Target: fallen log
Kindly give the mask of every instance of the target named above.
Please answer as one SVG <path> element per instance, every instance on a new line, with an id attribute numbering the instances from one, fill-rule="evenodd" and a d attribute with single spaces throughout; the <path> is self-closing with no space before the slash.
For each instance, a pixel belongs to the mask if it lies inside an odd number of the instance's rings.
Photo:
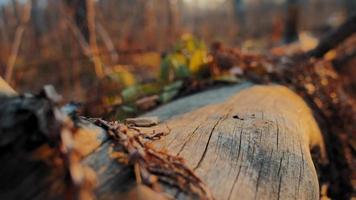
<path id="1" fill-rule="evenodd" d="M 225 102 L 208 106 L 172 119 L 165 124 L 159 125 L 163 127 L 168 126 L 172 132 L 161 140 L 154 142 L 155 147 L 166 149 L 170 152 L 183 157 L 198 176 L 209 185 L 216 199 L 319 199 L 319 189 L 317 175 L 311 158 L 310 151 L 312 147 L 319 146 L 324 153 L 324 148 L 320 132 L 311 112 L 302 99 L 285 87 L 279 86 L 256 86 L 242 91 Z"/>
<path id="2" fill-rule="evenodd" d="M 319 129 L 309 109 L 301 98 L 285 87 L 279 86 L 256 86 L 245 89 L 223 102 L 206 106 L 178 116 L 173 117 L 157 126 L 146 128 L 139 128 L 143 133 L 171 129 L 170 133 L 151 143 L 156 149 L 164 150 L 171 154 L 183 157 L 188 165 L 210 188 L 215 199 L 319 199 L 319 188 L 317 175 L 311 159 L 310 151 L 312 147 L 319 147 L 324 153 L 324 147 Z M 81 163 L 89 167 L 96 172 L 97 184 L 94 192 L 97 199 L 108 199 L 129 198 L 144 199 L 150 196 L 145 188 L 141 186 L 135 187 L 136 183 L 133 170 L 120 162 L 112 149 L 121 148 L 108 138 L 106 131 L 84 119 L 79 119 L 77 124 L 83 130 L 75 135 L 74 142 L 82 153 Z M 1 184 L 1 199 L 62 199 L 66 197 L 65 188 L 61 183 L 65 182 L 65 174 L 61 172 L 52 173 L 53 169 L 43 163 L 26 158 L 19 159 L 11 153 L 2 152 L 0 159 L 5 164 L 0 168 Z M 163 193 L 177 199 L 186 199 L 195 198 L 191 194 L 169 184 L 161 182 Z M 150 199 L 159 198 L 154 195 Z"/>

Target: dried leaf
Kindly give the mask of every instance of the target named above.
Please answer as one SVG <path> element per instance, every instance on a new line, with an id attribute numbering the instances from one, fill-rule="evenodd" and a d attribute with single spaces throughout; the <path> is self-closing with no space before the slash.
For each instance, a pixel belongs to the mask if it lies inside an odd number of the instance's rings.
<path id="1" fill-rule="evenodd" d="M 131 125 L 139 127 L 148 127 L 157 125 L 159 122 L 159 118 L 155 116 L 156 117 L 145 117 L 133 118 L 129 118 L 125 119 L 125 123 Z"/>
<path id="2" fill-rule="evenodd" d="M 135 102 L 137 107 L 141 110 L 143 110 L 144 111 L 154 107 L 157 105 L 159 98 L 159 96 L 158 95 L 155 95 L 146 97 L 140 99 Z"/>

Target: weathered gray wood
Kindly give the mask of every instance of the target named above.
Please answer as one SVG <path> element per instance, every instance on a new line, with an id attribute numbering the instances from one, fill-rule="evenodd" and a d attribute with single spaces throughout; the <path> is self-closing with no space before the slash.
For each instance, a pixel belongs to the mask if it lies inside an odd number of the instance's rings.
<path id="1" fill-rule="evenodd" d="M 285 87 L 277 86 L 258 86 L 244 90 L 224 103 L 207 106 L 168 121 L 166 125 L 172 130 L 170 134 L 161 140 L 154 143 L 158 148 L 166 149 L 171 153 L 184 157 L 189 165 L 210 187 L 217 199 L 319 199 L 319 189 L 317 176 L 310 154 L 310 146 L 319 144 L 323 150 L 320 132 L 311 112 L 302 99 Z"/>
<path id="2" fill-rule="evenodd" d="M 166 118 L 171 118 L 157 126 L 149 128 L 140 128 L 145 132 L 162 129 L 166 130 L 168 126 L 171 130 L 170 134 L 158 141 L 151 143 L 158 148 L 165 149 L 170 153 L 184 157 L 187 163 L 204 181 L 211 189 L 216 199 L 319 199 L 318 179 L 311 159 L 310 150 L 311 146 L 319 145 L 323 151 L 323 146 L 320 133 L 312 114 L 302 99 L 285 87 L 277 86 L 258 86 L 245 89 L 221 103 L 211 105 L 177 116 L 172 116 L 171 112 L 159 111 Z M 77 143 L 86 147 L 82 150 L 85 156 L 83 163 L 89 165 L 97 174 L 98 184 L 95 192 L 98 199 L 117 199 L 122 197 L 135 182 L 132 170 L 117 162 L 111 153 L 114 146 L 107 138 L 103 130 L 83 120 L 82 125 L 85 129 L 76 139 Z M 24 182 L 12 188 L 10 195 L 2 196 L 12 200 L 19 197 L 39 199 L 48 199 L 48 194 L 58 194 L 63 190 L 56 181 L 40 180 L 38 175 L 24 177 Z M 175 189 L 167 188 L 167 192 L 177 199 L 185 199 L 189 197 Z M 51 176 L 52 180 L 59 180 L 61 175 L 57 173 L 57 178 Z M 26 191 L 29 185 L 33 185 L 30 191 Z M 174 107 L 174 101 L 168 107 Z M 37 174 L 35 169 L 32 174 Z"/>
<path id="3" fill-rule="evenodd" d="M 166 149 L 171 153 L 184 157 L 190 167 L 209 185 L 217 199 L 319 199 L 318 179 L 310 156 L 310 147 L 314 145 L 322 145 L 320 132 L 310 111 L 302 99 L 285 87 L 277 86 L 264 87 L 260 86 L 244 90 L 223 103 L 207 106 L 174 118 L 156 127 L 141 129 L 146 132 L 154 130 L 165 129 L 167 125 L 172 130 L 170 134 L 159 141 L 153 143 L 158 148 Z M 100 198 L 115 198 L 114 192 L 119 193 L 121 185 L 127 176 L 128 171 L 124 172 L 118 169 L 116 161 L 110 159 L 109 146 L 103 146 L 101 150 L 89 156 L 85 162 L 101 173 L 98 173 L 99 184 L 97 193 Z M 180 199 L 184 199 L 188 196 L 180 194 L 173 190 L 171 194 Z M 103 164 L 106 169 L 102 169 Z"/>
<path id="4" fill-rule="evenodd" d="M 233 95 L 236 94 L 242 90 L 252 86 L 253 84 L 250 82 L 242 82 L 242 83 L 230 86 L 226 86 L 205 91 L 182 98 L 179 99 L 167 104 L 161 106 L 149 112 L 144 114 L 143 116 L 159 116 L 160 120 L 165 121 L 169 119 L 194 110 L 210 104 L 222 102 L 226 100 Z"/>

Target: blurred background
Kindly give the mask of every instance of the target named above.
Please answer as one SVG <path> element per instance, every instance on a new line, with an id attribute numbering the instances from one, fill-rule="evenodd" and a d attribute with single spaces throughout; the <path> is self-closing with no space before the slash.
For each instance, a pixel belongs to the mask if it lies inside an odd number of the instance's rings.
<path id="1" fill-rule="evenodd" d="M 246 51 L 254 51 L 263 52 L 275 47 L 302 39 L 306 47 L 310 46 L 315 47 L 316 39 L 327 31 L 336 27 L 344 21 L 356 8 L 356 1 L 350 0 L 0 0 L 0 74 L 19 92 L 37 91 L 45 84 L 53 84 L 66 99 L 82 102 L 86 102 L 94 96 L 101 96 L 103 92 L 101 83 L 107 75 L 117 72 L 125 72 L 124 76 L 117 74 L 124 80 L 123 84 L 109 84 L 112 91 L 120 91 L 125 85 L 129 85 L 133 82 L 143 82 L 156 79 L 165 54 L 177 47 L 177 41 L 190 37 L 198 38 L 207 50 L 212 43 L 217 41 L 227 46 L 237 46 Z"/>
<path id="2" fill-rule="evenodd" d="M 64 98 L 65 109 L 69 112 L 79 112 L 78 115 L 115 120 L 136 116 L 178 98 L 208 89 L 250 81 L 267 84 L 276 82 L 292 88 L 306 100 L 311 106 L 323 132 L 328 149 L 328 157 L 333 161 L 328 168 L 320 168 L 321 199 L 327 199 L 328 195 L 337 199 L 345 199 L 356 191 L 356 175 L 354 167 L 356 151 L 355 126 L 356 90 L 356 36 L 355 32 L 356 0 L 0 0 L 0 89 L 4 80 L 20 93 L 38 93 L 44 85 L 52 84 Z M 320 44 L 329 44 L 335 42 L 337 48 L 328 48 L 319 56 L 311 56 L 310 51 Z M 324 41 L 319 39 L 334 30 L 338 30 L 337 37 L 328 37 Z M 347 35 L 351 36 L 344 41 L 337 40 Z M 346 24 L 340 29 L 336 29 L 342 24 Z"/>

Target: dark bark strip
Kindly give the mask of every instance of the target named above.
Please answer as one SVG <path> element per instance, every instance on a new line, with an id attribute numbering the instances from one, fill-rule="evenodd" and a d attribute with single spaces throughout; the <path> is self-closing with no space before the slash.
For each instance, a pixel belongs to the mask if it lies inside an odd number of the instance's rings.
<path id="1" fill-rule="evenodd" d="M 279 163 L 278 174 L 277 172 L 278 176 L 280 176 L 281 166 L 282 168 L 282 162 L 284 157 L 284 153 L 283 151 L 282 156 Z"/>
<path id="2" fill-rule="evenodd" d="M 308 52 L 307 51 L 307 56 L 319 58 L 321 57 L 330 50 L 334 48 L 356 32 L 356 14 L 355 14 L 350 17 L 337 29 L 329 33 L 322 38 L 318 46 L 314 49 Z"/>
<path id="3" fill-rule="evenodd" d="M 279 126 L 277 120 L 276 120 L 275 124 L 276 122 L 276 128 L 277 130 L 276 135 L 277 139 L 276 144 L 277 150 L 278 152 L 279 144 Z"/>

